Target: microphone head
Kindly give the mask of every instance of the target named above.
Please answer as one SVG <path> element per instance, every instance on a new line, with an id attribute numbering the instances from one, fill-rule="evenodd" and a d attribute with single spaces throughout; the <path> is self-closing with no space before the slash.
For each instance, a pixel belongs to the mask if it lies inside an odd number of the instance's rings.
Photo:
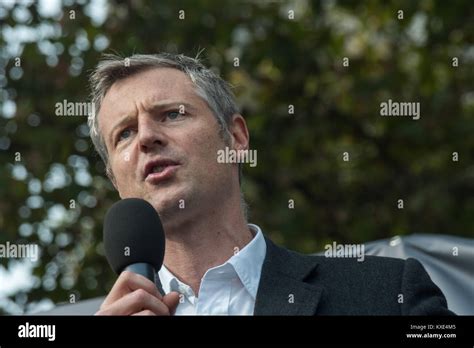
<path id="1" fill-rule="evenodd" d="M 103 229 L 104 246 L 106 256 L 110 265 L 115 272 L 119 274 L 129 265 L 137 263 L 144 263 L 152 265 L 157 272 L 160 269 L 163 263 L 165 248 L 165 238 L 163 228 L 158 214 L 151 204 L 144 200 L 135 198 L 128 198 L 116 202 L 108 211 L 105 217 Z"/>

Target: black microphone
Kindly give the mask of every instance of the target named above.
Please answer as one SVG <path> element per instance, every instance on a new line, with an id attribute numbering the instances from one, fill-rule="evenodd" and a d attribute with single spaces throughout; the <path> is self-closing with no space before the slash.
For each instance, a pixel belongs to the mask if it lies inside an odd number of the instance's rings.
<path id="1" fill-rule="evenodd" d="M 154 282 L 162 295 L 164 294 L 157 272 L 161 269 L 163 262 L 165 250 L 165 238 L 163 228 L 158 214 L 151 204 L 144 200 L 135 198 L 128 198 L 116 202 L 108 211 L 105 217 L 103 228 L 103 236 L 105 253 L 109 263 L 114 272 L 118 274 L 126 270 L 142 275 Z"/>

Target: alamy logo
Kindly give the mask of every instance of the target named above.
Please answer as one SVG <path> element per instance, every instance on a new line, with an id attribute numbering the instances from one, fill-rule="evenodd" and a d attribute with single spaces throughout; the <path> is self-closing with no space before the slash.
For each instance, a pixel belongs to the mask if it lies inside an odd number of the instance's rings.
<path id="1" fill-rule="evenodd" d="M 61 102 L 57 102 L 55 105 L 55 112 L 56 116 L 95 116 L 95 107 L 94 103 L 90 102 L 70 102 L 65 99 Z"/>
<path id="2" fill-rule="evenodd" d="M 8 241 L 4 244 L 0 244 L 0 258 L 28 258 L 35 263 L 38 259 L 39 249 L 37 244 L 13 244 Z"/>
<path id="3" fill-rule="evenodd" d="M 357 258 L 357 261 L 360 262 L 364 261 L 365 255 L 365 248 L 363 244 L 338 244 L 334 241 L 332 244 L 328 244 L 325 246 L 325 250 L 324 256 L 330 258 Z"/>
<path id="4" fill-rule="evenodd" d="M 41 325 L 31 324 L 27 322 L 23 325 L 19 325 L 18 330 L 18 337 L 23 338 L 48 338 L 48 341 L 55 341 L 55 324 Z"/>
<path id="5" fill-rule="evenodd" d="M 231 149 L 226 146 L 224 150 L 217 150 L 217 163 L 249 163 L 251 168 L 257 166 L 257 150 L 237 150 Z"/>
<path id="6" fill-rule="evenodd" d="M 405 116 L 412 117 L 413 120 L 417 120 L 421 117 L 420 110 L 420 102 L 399 102 L 393 101 L 390 99 L 386 102 L 382 102 L 380 105 L 380 116 Z"/>

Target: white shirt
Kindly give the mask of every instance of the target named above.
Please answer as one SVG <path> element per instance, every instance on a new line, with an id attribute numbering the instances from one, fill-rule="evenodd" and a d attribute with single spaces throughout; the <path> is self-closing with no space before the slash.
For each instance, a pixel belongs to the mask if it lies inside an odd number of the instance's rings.
<path id="1" fill-rule="evenodd" d="M 223 264 L 207 270 L 200 282 L 199 297 L 196 297 L 192 288 L 178 279 L 163 265 L 158 274 L 165 293 L 176 291 L 180 294 L 180 300 L 174 315 L 253 315 L 256 297 L 263 263 L 266 253 L 266 244 L 261 230 L 257 225 L 247 224 L 255 237 L 240 251 L 236 250 L 233 256 Z"/>

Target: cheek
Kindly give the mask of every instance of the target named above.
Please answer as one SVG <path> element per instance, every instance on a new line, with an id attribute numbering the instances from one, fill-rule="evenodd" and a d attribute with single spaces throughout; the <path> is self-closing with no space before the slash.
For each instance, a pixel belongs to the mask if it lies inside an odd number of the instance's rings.
<path id="1" fill-rule="evenodd" d="M 120 154 L 116 156 L 111 162 L 111 168 L 114 175 L 115 180 L 117 188 L 121 196 L 127 196 L 133 188 L 133 181 L 135 177 L 136 167 L 136 161 L 134 160 L 134 156 L 132 152 L 127 150 Z"/>
<path id="2" fill-rule="evenodd" d="M 188 150 L 192 156 L 200 159 L 201 160 L 206 159 L 204 160 L 209 161 L 213 156 L 214 151 L 218 145 L 217 136 L 213 133 L 213 129 L 208 129 L 211 127 L 200 127 L 194 130 L 193 133 L 188 136 L 189 141 L 187 141 Z"/>
<path id="3" fill-rule="evenodd" d="M 226 145 L 220 136 L 217 130 L 208 128 L 205 131 L 201 132 L 199 137 L 194 137 L 188 144 L 188 151 L 189 157 L 195 165 L 193 166 L 200 171 L 206 176 L 213 176 L 218 172 L 223 170 L 225 166 L 217 162 L 217 151 L 225 148 Z"/>

